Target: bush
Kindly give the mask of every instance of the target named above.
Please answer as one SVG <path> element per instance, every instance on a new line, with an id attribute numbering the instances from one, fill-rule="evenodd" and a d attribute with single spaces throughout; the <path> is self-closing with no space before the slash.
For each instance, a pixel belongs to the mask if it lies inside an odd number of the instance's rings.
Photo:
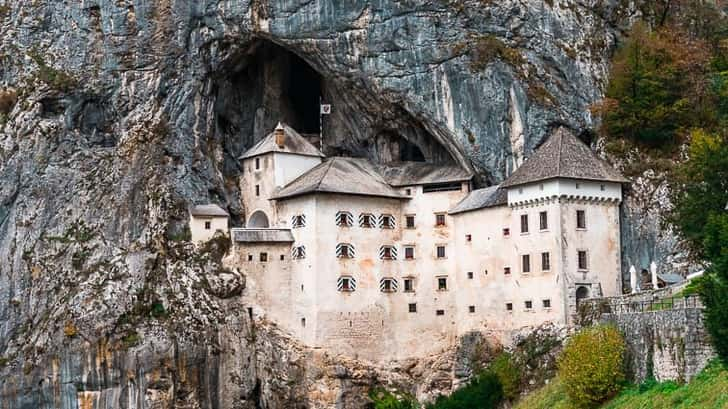
<path id="1" fill-rule="evenodd" d="M 513 362 L 512 356 L 508 353 L 504 352 L 497 356 L 491 364 L 490 369 L 496 376 L 502 388 L 503 394 L 506 399 L 512 400 L 519 396 L 521 377 L 521 370 Z"/>
<path id="2" fill-rule="evenodd" d="M 413 397 L 406 395 L 399 397 L 383 388 L 375 388 L 369 392 L 369 398 L 372 400 L 374 409 L 418 409 L 419 406 Z"/>
<path id="3" fill-rule="evenodd" d="M 464 387 L 457 390 L 447 397 L 441 396 L 434 403 L 427 406 L 427 409 L 489 409 L 496 408 L 503 398 L 503 391 L 497 376 L 492 371 L 487 371 L 477 376 Z"/>
<path id="4" fill-rule="evenodd" d="M 564 383 L 567 394 L 571 402 L 577 407 L 593 407 L 615 395 L 621 388 L 625 382 L 624 365 L 625 343 L 623 337 L 615 327 L 610 325 L 601 325 L 584 329 L 569 339 L 558 361 L 559 376 Z"/>

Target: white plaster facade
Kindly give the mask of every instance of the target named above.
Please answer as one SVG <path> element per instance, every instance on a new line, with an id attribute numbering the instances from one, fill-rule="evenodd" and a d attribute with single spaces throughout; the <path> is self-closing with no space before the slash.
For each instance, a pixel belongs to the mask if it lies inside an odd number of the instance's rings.
<path id="1" fill-rule="evenodd" d="M 272 228 L 290 231 L 291 242 L 268 239 L 258 242 L 236 240 L 233 233 L 233 256 L 227 261 L 245 273 L 248 282 L 244 298 L 257 318 L 272 320 L 310 346 L 371 360 L 400 359 L 431 353 L 452 346 L 459 336 L 472 330 L 485 331 L 507 340 L 514 330 L 549 322 L 569 325 L 575 312 L 577 296 L 614 295 L 621 293 L 619 205 L 621 200 L 620 182 L 556 178 L 504 188 L 508 199 L 454 211 L 471 193 L 469 179 L 443 185 L 436 180 L 392 186 L 399 196 L 394 197 L 326 191 L 312 191 L 270 201 L 284 184 L 290 183 L 320 164 L 322 158 L 311 155 L 294 159 L 295 154 L 266 153 L 243 159 L 242 199 L 248 218 L 255 212 L 265 212 Z M 393 226 L 360 226 L 360 215 L 392 216 Z M 345 226 L 337 224 L 339 213 L 348 212 L 353 225 Z M 352 257 L 341 257 L 340 245 L 351 245 Z M 393 258 L 382 259 L 383 246 L 391 246 Z M 528 232 L 522 232 L 522 216 L 527 216 Z M 342 287 L 342 279 L 349 279 L 349 291 Z M 414 218 L 414 225 L 408 226 L 408 216 Z M 528 268 L 524 269 L 524 256 L 528 256 Z M 353 179 L 345 183 L 357 184 L 362 181 Z M 577 218 L 586 224 L 577 227 Z M 298 251 L 305 247 L 305 257 Z"/>
<path id="2" fill-rule="evenodd" d="M 189 224 L 191 236 L 191 241 L 196 244 L 209 240 L 218 232 L 227 233 L 229 228 L 228 223 L 229 216 L 225 211 L 216 205 L 202 205 L 196 206 L 190 210 L 190 217 Z"/>

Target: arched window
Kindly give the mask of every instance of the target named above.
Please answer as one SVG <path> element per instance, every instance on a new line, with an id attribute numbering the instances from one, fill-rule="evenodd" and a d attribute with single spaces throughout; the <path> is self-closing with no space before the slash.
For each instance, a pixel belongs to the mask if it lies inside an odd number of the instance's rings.
<path id="1" fill-rule="evenodd" d="M 588 287 L 584 286 L 579 286 L 576 291 L 576 298 L 577 306 L 580 302 L 580 301 L 589 297 L 589 291 Z"/>
<path id="2" fill-rule="evenodd" d="M 263 211 L 259 210 L 253 213 L 249 218 L 247 225 L 248 228 L 269 228 L 269 223 L 267 215 Z"/>

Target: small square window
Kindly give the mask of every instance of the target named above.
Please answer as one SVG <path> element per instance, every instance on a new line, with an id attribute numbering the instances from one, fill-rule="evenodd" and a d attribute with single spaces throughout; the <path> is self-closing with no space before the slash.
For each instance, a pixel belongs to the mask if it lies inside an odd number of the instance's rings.
<path id="1" fill-rule="evenodd" d="M 446 224 L 445 214 L 436 214 L 436 226 L 440 227 L 441 226 L 445 226 Z"/>
<path id="2" fill-rule="evenodd" d="M 440 309 L 436 310 L 436 315 L 438 316 L 442 316 L 444 315 L 444 311 L 443 309 Z"/>
<path id="3" fill-rule="evenodd" d="M 436 251 L 436 255 L 438 259 L 442 259 L 446 257 L 445 248 L 445 246 L 437 246 Z"/>
<path id="4" fill-rule="evenodd" d="M 576 189 L 580 189 L 580 183 L 575 183 L 575 187 Z"/>
<path id="5" fill-rule="evenodd" d="M 255 194 L 256 196 L 260 196 L 260 187 L 259 185 L 255 185 Z"/>
<path id="6" fill-rule="evenodd" d="M 369 228 L 375 227 L 374 226 L 375 222 L 374 221 L 374 216 L 371 214 L 361 214 L 359 218 L 359 221 L 360 227 Z"/>
<path id="7" fill-rule="evenodd" d="M 404 292 L 414 292 L 414 279 L 412 278 L 405 278 L 404 281 Z"/>
<path id="8" fill-rule="evenodd" d="M 339 211 L 336 216 L 336 225 L 342 227 L 349 227 L 353 225 L 353 219 L 352 214 L 346 211 Z"/>
<path id="9" fill-rule="evenodd" d="M 503 236 L 508 237 L 510 234 L 510 229 L 508 228 L 503 228 Z"/>
<path id="10" fill-rule="evenodd" d="M 387 229 L 393 229 L 395 226 L 395 220 L 393 216 L 392 215 L 388 215 L 382 214 L 384 215 L 380 215 L 380 228 Z"/>
<path id="11" fill-rule="evenodd" d="M 410 188 L 406 188 L 408 189 L 405 189 L 405 192 L 407 196 L 411 196 L 412 192 Z"/>
<path id="12" fill-rule="evenodd" d="M 268 260 L 268 254 L 265 252 L 261 252 L 259 256 L 260 263 L 261 262 L 267 262 Z"/>
<path id="13" fill-rule="evenodd" d="M 407 215 L 406 218 L 406 228 L 411 229 L 415 228 L 415 216 L 413 215 Z"/>
<path id="14" fill-rule="evenodd" d="M 408 309 L 409 313 L 416 313 L 417 311 L 417 307 L 416 303 L 409 303 L 408 305 Z"/>
<path id="15" fill-rule="evenodd" d="M 551 300 L 549 299 L 543 299 L 542 302 L 543 308 L 551 308 Z"/>
<path id="16" fill-rule="evenodd" d="M 472 305 L 468 307 L 469 311 L 469 313 L 475 313 L 475 307 L 476 306 Z"/>
<path id="17" fill-rule="evenodd" d="M 415 257 L 415 250 L 414 246 L 405 246 L 404 249 L 405 256 L 405 260 L 413 260 Z"/>
<path id="18" fill-rule="evenodd" d="M 447 289 L 447 278 L 445 277 L 439 277 L 438 280 L 438 290 L 441 291 L 446 291 Z"/>
<path id="19" fill-rule="evenodd" d="M 472 240 L 472 235 L 470 234 L 466 234 L 466 240 L 467 242 L 471 242 Z"/>
<path id="20" fill-rule="evenodd" d="M 204 226 L 204 227 L 206 230 L 210 230 L 211 228 L 211 222 L 209 221 L 205 221 Z"/>
<path id="21" fill-rule="evenodd" d="M 253 261 L 253 256 L 254 255 L 250 254 L 248 256 L 248 261 Z"/>
<path id="22" fill-rule="evenodd" d="M 509 302 L 505 304 L 507 312 L 508 311 L 512 311 L 513 309 L 513 304 Z"/>
<path id="23" fill-rule="evenodd" d="M 509 267 L 504 267 L 504 274 L 506 275 L 510 275 L 511 273 L 511 268 Z"/>
<path id="24" fill-rule="evenodd" d="M 470 272 L 467 272 L 467 278 L 469 279 L 473 279 L 474 277 L 474 273 L 472 271 L 468 271 Z"/>
<path id="25" fill-rule="evenodd" d="M 603 184 L 600 185 L 600 190 L 603 191 L 605 191 L 605 185 Z"/>
<path id="26" fill-rule="evenodd" d="M 285 255 L 281 254 L 280 256 L 280 260 L 283 261 L 285 260 Z"/>
<path id="27" fill-rule="evenodd" d="M 532 309 L 532 301 L 528 300 L 530 301 L 525 301 L 524 303 L 525 309 Z"/>

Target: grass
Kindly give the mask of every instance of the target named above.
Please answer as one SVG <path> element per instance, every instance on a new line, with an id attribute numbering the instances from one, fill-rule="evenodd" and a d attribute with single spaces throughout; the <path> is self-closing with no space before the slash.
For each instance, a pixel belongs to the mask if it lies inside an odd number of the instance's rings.
<path id="1" fill-rule="evenodd" d="M 702 372 L 688 384 L 680 385 L 674 382 L 657 383 L 653 381 L 628 387 L 612 400 L 602 405 L 599 409 L 717 409 L 728 408 L 728 370 L 715 360 Z M 557 379 L 549 384 L 524 398 L 513 409 L 572 409 L 561 382 Z"/>

